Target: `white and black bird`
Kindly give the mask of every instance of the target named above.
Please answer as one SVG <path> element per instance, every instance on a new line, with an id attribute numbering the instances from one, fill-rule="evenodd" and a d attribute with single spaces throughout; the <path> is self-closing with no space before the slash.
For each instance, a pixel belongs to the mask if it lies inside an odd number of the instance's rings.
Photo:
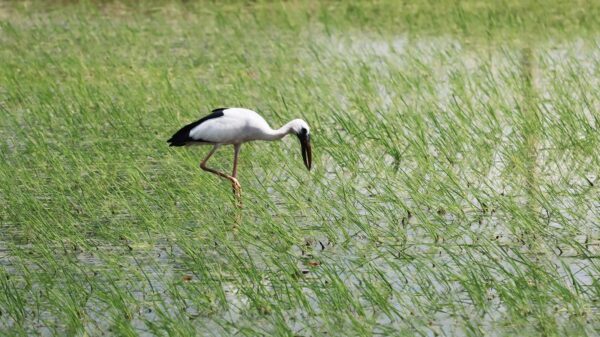
<path id="1" fill-rule="evenodd" d="M 276 130 L 272 129 L 266 121 L 257 112 L 243 108 L 220 108 L 212 111 L 212 113 L 194 122 L 183 127 L 178 131 L 167 141 L 171 146 L 202 145 L 212 145 L 213 147 L 206 157 L 201 161 L 200 166 L 203 170 L 216 174 L 231 181 L 236 196 L 241 197 L 241 185 L 237 179 L 238 157 L 242 143 L 258 140 L 272 141 L 281 139 L 287 135 L 294 134 L 299 138 L 301 146 L 303 160 L 306 167 L 310 171 L 312 161 L 310 137 L 310 130 L 308 125 L 304 120 L 295 119 Z M 233 171 L 231 175 L 226 174 L 206 166 L 207 161 L 221 145 L 234 145 Z"/>

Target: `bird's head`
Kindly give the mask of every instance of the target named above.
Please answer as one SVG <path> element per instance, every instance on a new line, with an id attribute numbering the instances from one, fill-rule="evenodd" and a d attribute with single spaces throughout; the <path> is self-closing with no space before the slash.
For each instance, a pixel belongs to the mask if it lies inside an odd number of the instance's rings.
<path id="1" fill-rule="evenodd" d="M 300 141 L 303 159 L 304 163 L 308 170 L 311 170 L 312 163 L 312 159 L 310 137 L 310 129 L 307 123 L 303 120 L 299 119 L 294 119 L 290 124 L 292 133 L 295 133 Z"/>

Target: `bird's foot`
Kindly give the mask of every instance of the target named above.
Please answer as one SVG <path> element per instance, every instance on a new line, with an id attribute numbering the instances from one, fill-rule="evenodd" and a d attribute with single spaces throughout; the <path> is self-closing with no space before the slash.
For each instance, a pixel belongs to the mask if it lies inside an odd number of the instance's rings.
<path id="1" fill-rule="evenodd" d="M 242 207 L 242 203 L 241 194 L 242 190 L 241 185 L 237 179 L 232 177 L 231 179 L 233 190 L 236 200 L 236 205 L 241 208 Z"/>
<path id="2" fill-rule="evenodd" d="M 231 179 L 233 190 L 234 188 L 234 192 L 241 194 L 241 185 L 237 179 L 232 177 Z"/>

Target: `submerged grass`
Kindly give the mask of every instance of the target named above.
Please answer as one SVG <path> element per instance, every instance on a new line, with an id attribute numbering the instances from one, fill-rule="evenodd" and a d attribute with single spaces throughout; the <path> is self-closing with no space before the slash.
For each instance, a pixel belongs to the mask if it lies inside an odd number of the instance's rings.
<path id="1" fill-rule="evenodd" d="M 196 335 L 571 335 L 598 335 L 600 290 L 599 237 L 600 98 L 599 5 L 594 2 L 422 2 L 415 4 L 382 1 L 357 3 L 160 3 L 50 4 L 34 2 L 0 3 L 0 273 L 0 329 L 3 335 Z M 300 116 L 312 125 L 315 170 L 305 172 L 295 140 L 244 145 L 241 156 L 241 177 L 245 203 L 240 224 L 229 185 L 197 168 L 205 148 L 169 149 L 164 142 L 174 130 L 220 106 L 242 106 L 258 110 L 274 127 Z M 214 156 L 213 165 L 228 171 L 233 151 L 223 149 Z"/>

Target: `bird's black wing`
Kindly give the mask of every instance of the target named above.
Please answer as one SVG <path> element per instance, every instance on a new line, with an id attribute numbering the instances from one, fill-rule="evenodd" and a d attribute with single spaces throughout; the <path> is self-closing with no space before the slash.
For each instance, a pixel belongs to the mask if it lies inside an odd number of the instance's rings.
<path id="1" fill-rule="evenodd" d="M 221 117 L 224 115 L 224 111 L 228 108 L 219 108 L 213 110 L 210 114 L 198 120 L 183 127 L 178 131 L 169 139 L 167 141 L 169 144 L 169 146 L 183 146 L 191 142 L 203 142 L 203 139 L 194 139 L 190 137 L 190 131 L 197 126 L 208 120 Z"/>

